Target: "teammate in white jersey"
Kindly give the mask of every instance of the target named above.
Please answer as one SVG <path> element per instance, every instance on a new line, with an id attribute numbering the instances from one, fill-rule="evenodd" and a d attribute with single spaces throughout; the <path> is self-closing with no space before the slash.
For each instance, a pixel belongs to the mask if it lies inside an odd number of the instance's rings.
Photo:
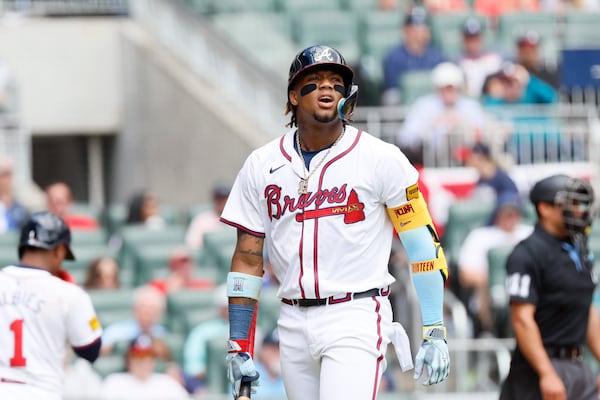
<path id="1" fill-rule="evenodd" d="M 33 213 L 22 229 L 18 250 L 20 263 L 0 269 L 0 399 L 23 400 L 57 400 L 62 398 L 64 365 L 69 344 L 77 355 L 93 363 L 98 356 L 101 343 L 101 329 L 89 295 L 76 285 L 60 278 L 68 276 L 61 266 L 64 259 L 74 259 L 70 246 L 71 232 L 62 219 L 49 212 Z"/>
<path id="2" fill-rule="evenodd" d="M 287 112 L 291 113 L 290 131 L 278 139 L 256 150 L 249 156 L 237 177 L 221 219 L 238 229 L 238 239 L 227 280 L 230 303 L 229 377 L 236 396 L 259 379 L 252 361 L 254 324 L 263 271 L 263 249 L 265 245 L 274 272 L 281 285 L 278 293 L 283 303 L 278 321 L 282 369 L 287 395 L 290 400 L 375 399 L 385 364 L 385 352 L 390 341 L 394 344 L 404 370 L 413 367 L 406 332 L 393 318 L 388 293 L 394 278 L 387 272 L 394 227 L 407 250 L 422 311 L 424 340 L 416 357 L 414 379 L 420 379 L 424 366 L 428 373 L 423 384 L 435 384 L 447 378 L 450 364 L 443 320 L 443 288 L 447 273 L 445 258 L 427 208 L 417 184 L 418 173 L 398 148 L 348 125 L 355 103 L 358 88 L 352 84 L 353 72 L 339 52 L 329 46 L 311 46 L 297 54 L 289 71 Z"/>

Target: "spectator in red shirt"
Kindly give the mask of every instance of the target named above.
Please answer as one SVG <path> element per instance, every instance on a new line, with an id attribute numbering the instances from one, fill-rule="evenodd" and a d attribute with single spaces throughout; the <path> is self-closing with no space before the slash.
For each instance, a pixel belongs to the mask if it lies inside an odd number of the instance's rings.
<path id="1" fill-rule="evenodd" d="M 214 286 L 214 281 L 207 279 L 195 278 L 193 275 L 196 265 L 188 249 L 183 246 L 177 246 L 171 252 L 168 261 L 169 272 L 168 276 L 163 279 L 156 279 L 151 281 L 150 285 L 161 291 L 162 293 L 167 294 L 171 292 L 183 289 L 196 289 L 201 290 L 212 289 Z"/>
<path id="2" fill-rule="evenodd" d="M 45 190 L 46 194 L 47 207 L 48 211 L 52 212 L 62 218 L 71 230 L 97 230 L 100 226 L 98 221 L 93 217 L 89 215 L 74 213 L 72 212 L 71 208 L 73 204 L 73 200 L 70 187 L 64 182 L 57 182 L 47 186 Z"/>

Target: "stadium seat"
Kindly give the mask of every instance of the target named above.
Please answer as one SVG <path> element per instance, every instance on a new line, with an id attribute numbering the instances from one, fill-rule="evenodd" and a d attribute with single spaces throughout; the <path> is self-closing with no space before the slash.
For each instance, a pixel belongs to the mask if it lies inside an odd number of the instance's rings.
<path id="1" fill-rule="evenodd" d="M 214 291 L 210 290 L 205 291 L 201 290 L 180 290 L 175 292 L 170 293 L 167 298 L 167 310 L 169 327 L 172 332 L 188 334 L 198 323 L 208 320 L 218 316 L 218 311 L 215 300 Z"/>
<path id="2" fill-rule="evenodd" d="M 403 104 L 409 106 L 418 98 L 422 96 L 433 92 L 433 85 L 431 79 L 431 71 L 427 70 L 422 71 L 410 71 L 403 74 L 399 79 L 399 86 L 401 91 L 402 101 Z"/>
<path id="3" fill-rule="evenodd" d="M 494 320 L 494 331 L 504 337 L 508 337 L 510 330 L 508 300 L 505 283 L 506 279 L 506 262 L 510 253 L 512 252 L 514 246 L 501 245 L 501 246 L 493 248 L 488 251 L 488 282 L 489 302 Z"/>
<path id="4" fill-rule="evenodd" d="M 230 269 L 231 259 L 233 255 L 237 240 L 237 232 L 233 229 L 227 229 L 213 232 L 207 232 L 204 237 L 204 244 L 205 260 L 208 265 L 216 266 L 220 272 L 220 276 L 217 283 L 221 283 L 225 281 L 226 274 Z"/>
<path id="5" fill-rule="evenodd" d="M 542 39 L 540 43 L 540 51 L 545 60 L 550 64 L 554 65 L 558 62 L 560 46 L 560 31 L 558 21 L 554 14 L 547 12 L 520 12 L 503 14 L 499 17 L 498 26 L 498 45 L 505 51 L 513 53 L 515 49 L 517 38 L 527 31 L 532 30 L 538 33 Z"/>
<path id="6" fill-rule="evenodd" d="M 318 44 L 322 44 L 334 47 L 341 52 L 344 57 L 349 64 L 354 64 L 360 59 L 360 48 L 358 44 L 358 38 L 357 17 L 355 13 L 350 11 L 336 10 L 330 10 L 308 11 L 300 12 L 296 13 L 292 19 L 293 25 L 293 37 L 296 43 L 302 47 Z"/>
<path id="7" fill-rule="evenodd" d="M 369 54 L 381 62 L 389 49 L 395 45 L 401 43 L 402 37 L 402 19 L 400 14 L 396 12 L 388 12 L 375 9 L 377 10 L 368 10 L 358 13 L 358 19 L 359 41 L 363 54 Z"/>
<path id="8" fill-rule="evenodd" d="M 281 304 L 281 300 L 277 296 L 277 288 L 263 288 L 258 304 L 259 304 L 259 309 L 257 319 L 257 324 L 263 332 L 269 332 L 276 328 Z"/>
<path id="9" fill-rule="evenodd" d="M 124 289 L 114 290 L 87 290 L 90 296 L 101 324 L 105 327 L 117 321 L 129 318 L 132 316 L 132 310 L 134 299 L 134 289 L 125 288 Z"/>
<path id="10" fill-rule="evenodd" d="M 600 32 L 598 28 L 598 23 L 600 20 L 600 13 L 580 12 L 571 11 L 565 15 L 564 36 L 564 48 L 573 48 L 592 47 L 597 48 L 600 41 Z"/>
<path id="11" fill-rule="evenodd" d="M 377 2 L 373 0 L 339 0 L 341 9 L 353 10 L 362 11 L 360 12 L 366 11 L 379 9 L 377 7 Z"/>
<path id="12" fill-rule="evenodd" d="M 213 209 L 213 204 L 209 202 L 205 203 L 199 204 L 195 204 L 187 208 L 185 212 L 185 217 L 186 223 L 185 221 L 186 226 L 190 226 L 189 225 L 194 218 L 196 216 L 202 213 L 207 212 Z"/>
<path id="13" fill-rule="evenodd" d="M 473 229 L 485 225 L 494 208 L 493 201 L 489 202 L 478 200 L 461 200 L 453 203 L 449 206 L 448 217 L 442 241 L 446 258 L 455 262 L 461 246 L 468 233 Z"/>
<path id="14" fill-rule="evenodd" d="M 105 228 L 100 228 L 96 230 L 71 230 L 71 236 L 72 244 L 73 246 L 86 245 L 97 245 L 106 244 L 108 239 L 108 234 Z"/>
<path id="15" fill-rule="evenodd" d="M 110 248 L 105 244 L 101 243 L 97 244 L 88 244 L 73 244 L 72 249 L 76 259 L 74 260 L 65 260 L 62 266 L 71 273 L 76 273 L 86 272 L 90 264 L 99 257 L 108 257 L 116 259 L 117 255 L 116 251 Z M 76 280 L 80 284 L 84 283 L 82 281 Z"/>
<path id="16" fill-rule="evenodd" d="M 227 378 L 227 367 L 225 359 L 223 355 L 227 353 L 227 343 L 226 338 L 218 338 L 208 341 L 207 346 L 207 375 L 206 380 L 208 388 L 211 393 L 227 393 L 229 382 Z"/>
<path id="17" fill-rule="evenodd" d="M 107 376 L 112 373 L 123 372 L 125 371 L 126 367 L 124 356 L 120 354 L 115 354 L 113 355 L 105 355 L 98 358 L 92 365 L 93 369 L 103 378 Z"/>
<path id="18" fill-rule="evenodd" d="M 326 1 L 320 0 L 304 0 L 300 1 L 296 0 L 277 0 L 279 8 L 285 12 L 291 15 L 301 15 L 305 11 L 311 10 L 314 11 L 323 11 L 339 9 L 339 5 L 337 1 L 331 0 Z"/>
<path id="19" fill-rule="evenodd" d="M 431 20 L 431 26 L 432 42 L 438 46 L 447 57 L 454 59 L 458 57 L 462 50 L 463 41 L 462 28 L 466 19 L 472 16 L 478 19 L 485 28 L 487 24 L 487 20 L 485 16 L 471 13 L 441 13 L 432 15 Z M 489 41 L 491 36 L 489 30 L 485 29 L 484 37 Z"/>
<path id="20" fill-rule="evenodd" d="M 245 12 L 269 12 L 274 11 L 277 6 L 277 0 L 250 0 L 252 1 L 244 0 L 213 0 L 212 5 L 212 11 L 216 13 Z"/>
<path id="21" fill-rule="evenodd" d="M 20 234 L 18 231 L 10 231 L 0 235 L 0 247 L 6 246 L 7 247 L 12 248 L 15 253 L 18 245 Z"/>

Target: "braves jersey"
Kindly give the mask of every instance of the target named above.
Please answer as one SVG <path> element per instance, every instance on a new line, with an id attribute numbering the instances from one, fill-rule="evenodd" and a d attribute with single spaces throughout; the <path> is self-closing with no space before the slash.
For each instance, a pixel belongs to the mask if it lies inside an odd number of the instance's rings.
<path id="1" fill-rule="evenodd" d="M 0 270 L 0 378 L 33 386 L 59 396 L 62 392 L 62 384 L 65 359 L 69 345 L 76 348 L 90 345 L 101 337 L 102 330 L 98 321 L 89 295 L 79 287 L 55 277 L 43 269 L 21 266 L 9 266 Z M 4 391 L 0 382 L 0 398 Z"/>
<path id="2" fill-rule="evenodd" d="M 393 208 L 407 202 L 407 190 L 415 191 L 418 173 L 397 147 L 347 125 L 343 137 L 329 152 L 321 151 L 311 159 L 311 166 L 321 166 L 309 177 L 307 194 L 299 194 L 299 182 L 305 175 L 302 159 L 294 147 L 295 128 L 283 136 L 256 150 L 249 156 L 236 179 L 222 215 L 222 221 L 259 237 L 264 237 L 269 259 L 280 285 L 278 296 L 285 298 L 322 298 L 386 287 L 395 280 L 387 271 L 393 236 L 393 227 L 386 213 L 386 208 Z"/>

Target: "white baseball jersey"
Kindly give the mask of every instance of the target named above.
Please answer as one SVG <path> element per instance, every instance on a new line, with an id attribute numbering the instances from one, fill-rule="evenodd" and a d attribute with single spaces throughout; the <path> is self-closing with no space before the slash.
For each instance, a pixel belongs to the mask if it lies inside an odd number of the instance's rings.
<path id="1" fill-rule="evenodd" d="M 65 359 L 69 345 L 73 347 L 84 347 L 93 343 L 101 337 L 102 330 L 98 321 L 89 295 L 79 287 L 55 277 L 43 269 L 19 266 L 9 266 L 0 270 L 0 379 L 21 382 L 17 385 L 0 383 L 0 398 L 7 398 L 2 393 L 12 393 L 17 389 L 22 392 L 31 387 L 33 392 L 38 393 L 42 390 L 48 394 L 43 398 L 61 398 L 64 366 Z"/>
<path id="2" fill-rule="evenodd" d="M 395 280 L 387 271 L 394 229 L 386 213 L 386 208 L 393 208 L 407 202 L 407 188 L 416 184 L 419 174 L 397 147 L 347 125 L 344 135 L 329 153 L 321 151 L 311 160 L 311 166 L 316 166 L 324 156 L 328 157 L 310 177 L 307 194 L 299 194 L 299 183 L 304 174 L 303 161 L 294 147 L 294 128 L 283 136 L 256 150 L 249 156 L 237 177 L 222 216 L 222 221 L 259 236 L 264 236 L 269 259 L 280 283 L 279 296 L 285 298 L 320 298 L 386 287 Z"/>

